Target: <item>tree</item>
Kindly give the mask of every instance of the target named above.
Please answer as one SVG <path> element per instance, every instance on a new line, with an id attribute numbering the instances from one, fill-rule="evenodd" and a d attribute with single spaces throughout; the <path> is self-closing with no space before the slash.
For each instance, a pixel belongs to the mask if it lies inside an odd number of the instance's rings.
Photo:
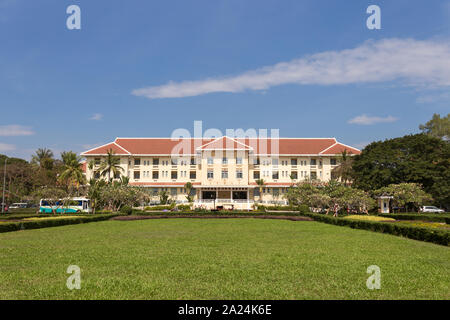
<path id="1" fill-rule="evenodd" d="M 436 137 L 440 139 L 449 140 L 450 138 L 450 112 L 446 117 L 441 118 L 439 114 L 433 114 L 432 119 L 428 121 L 425 125 L 420 124 L 419 128 L 422 132 L 431 136 Z"/>
<path id="2" fill-rule="evenodd" d="M 332 175 L 336 176 L 337 177 L 346 185 L 350 184 L 352 180 L 352 169 L 353 157 L 351 153 L 352 152 L 347 152 L 347 150 L 343 150 L 337 160 L 338 164 L 338 166 L 332 169 Z"/>
<path id="3" fill-rule="evenodd" d="M 127 206 L 132 207 L 138 205 L 140 205 L 144 202 L 149 200 L 149 195 L 145 191 L 140 188 L 126 185 L 126 186 L 118 184 L 105 184 L 100 190 L 99 195 L 100 201 L 103 205 L 107 207 L 113 211 L 119 211 L 123 206 Z"/>
<path id="4" fill-rule="evenodd" d="M 102 189 L 106 184 L 104 180 L 99 180 L 92 178 L 89 182 L 89 186 L 88 188 L 87 195 L 91 202 L 91 205 L 93 209 L 93 213 L 95 214 L 95 211 L 98 206 L 101 205 L 101 193 Z"/>
<path id="5" fill-rule="evenodd" d="M 423 186 L 425 192 L 431 194 L 438 205 L 445 207 L 450 207 L 450 144 L 440 139 L 424 134 L 416 134 L 372 143 L 365 147 L 361 154 L 354 157 L 353 166 L 353 186 L 366 191 L 374 190 L 389 186 L 390 184 L 409 183 L 417 183 Z"/>
<path id="6" fill-rule="evenodd" d="M 313 200 L 313 196 L 320 193 L 317 186 L 309 182 L 298 182 L 295 186 L 288 188 L 287 192 L 284 196 L 289 202 L 289 204 L 297 206 L 301 204 L 308 205 L 310 208 L 315 200 Z"/>
<path id="7" fill-rule="evenodd" d="M 186 198 L 189 203 L 191 203 L 193 202 L 193 198 L 192 194 L 193 186 L 191 182 L 187 182 L 184 187 L 185 187 L 186 191 Z"/>
<path id="8" fill-rule="evenodd" d="M 408 212 L 412 208 L 418 209 L 421 205 L 432 201 L 432 196 L 424 191 L 419 184 L 415 183 L 402 183 L 398 184 L 390 184 L 389 186 L 381 188 L 373 192 L 376 195 L 389 195 L 393 197 L 393 203 L 398 207 L 405 207 Z"/>
<path id="9" fill-rule="evenodd" d="M 85 180 L 82 169 L 81 158 L 74 153 L 72 151 L 60 153 L 63 161 L 63 172 L 59 176 L 58 180 L 63 183 L 67 184 L 68 187 L 74 186 L 78 189 L 80 184 L 84 184 Z"/>
<path id="10" fill-rule="evenodd" d="M 41 199 L 45 200 L 52 209 L 52 214 L 56 214 L 58 209 L 62 209 L 63 207 L 67 206 L 70 200 L 67 191 L 62 188 L 54 187 L 41 187 L 34 191 L 33 195 L 38 202 Z"/>
<path id="11" fill-rule="evenodd" d="M 165 205 L 169 203 L 169 195 L 168 191 L 164 190 L 161 190 L 158 195 L 159 195 L 160 200 L 160 204 Z"/>
<path id="12" fill-rule="evenodd" d="M 265 183 L 266 182 L 262 179 L 258 179 L 254 181 L 257 183 L 257 184 L 259 188 L 259 202 L 262 203 L 262 198 L 263 190 Z"/>
<path id="13" fill-rule="evenodd" d="M 38 164 L 41 168 L 46 168 L 44 169 L 51 170 L 53 167 L 53 161 L 54 163 L 53 155 L 54 157 L 53 152 L 49 149 L 44 148 L 40 148 L 36 150 L 35 155 L 32 156 L 32 158 L 31 162 L 34 164 Z"/>
<path id="14" fill-rule="evenodd" d="M 123 169 L 120 165 L 120 158 L 114 155 L 114 152 L 111 148 L 107 153 L 107 155 L 105 159 L 101 162 L 99 167 L 101 176 L 106 176 L 108 177 L 108 181 L 110 182 L 112 181 L 111 174 L 112 171 L 114 177 L 116 174 L 120 174 L 123 170 Z"/>

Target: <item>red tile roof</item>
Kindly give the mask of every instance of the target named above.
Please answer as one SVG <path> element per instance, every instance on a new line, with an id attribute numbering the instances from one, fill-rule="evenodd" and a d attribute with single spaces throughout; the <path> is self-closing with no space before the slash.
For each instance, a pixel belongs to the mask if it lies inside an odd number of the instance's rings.
<path id="1" fill-rule="evenodd" d="M 205 150 L 252 150 L 249 146 L 245 144 L 245 141 L 239 141 L 238 139 L 234 139 L 224 136 L 225 137 L 218 138 L 210 142 L 205 144 L 198 149 Z"/>
<path id="2" fill-rule="evenodd" d="M 357 149 L 340 143 L 336 143 L 336 144 L 322 151 L 320 154 L 327 155 L 341 154 L 345 149 L 347 152 L 347 153 L 356 154 L 360 154 L 360 150 Z"/>
<path id="3" fill-rule="evenodd" d="M 116 154 L 120 155 L 124 155 L 131 154 L 121 146 L 117 144 L 114 142 L 107 144 L 87 151 L 82 153 L 82 155 L 102 155 L 107 154 L 108 151 L 111 150 Z"/>
<path id="4" fill-rule="evenodd" d="M 344 149 L 356 155 L 361 152 L 357 149 L 337 142 L 335 138 L 281 138 L 277 139 L 265 138 L 246 138 L 244 139 L 238 138 L 221 137 L 216 139 L 209 139 L 185 138 L 181 139 L 163 138 L 118 138 L 113 142 L 103 146 L 86 151 L 81 155 L 101 155 L 106 154 L 108 150 L 112 149 L 116 154 L 123 155 L 194 155 L 196 151 L 205 150 L 219 150 L 223 149 L 242 150 L 249 150 L 258 155 L 327 155 L 340 154 Z"/>

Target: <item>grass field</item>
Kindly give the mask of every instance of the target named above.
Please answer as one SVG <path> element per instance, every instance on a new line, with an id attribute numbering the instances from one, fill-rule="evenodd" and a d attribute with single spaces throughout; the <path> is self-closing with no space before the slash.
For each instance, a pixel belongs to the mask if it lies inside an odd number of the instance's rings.
<path id="1" fill-rule="evenodd" d="M 0 299 L 450 299 L 450 248 L 384 234 L 335 226 L 316 222 L 248 219 L 163 219 L 132 221 L 109 221 L 6 233 L 0 234 Z M 367 275 L 366 270 L 369 265 L 378 265 L 381 269 L 381 290 L 368 290 L 366 286 Z M 73 264 L 81 268 L 81 290 L 66 289 L 67 267 Z"/>

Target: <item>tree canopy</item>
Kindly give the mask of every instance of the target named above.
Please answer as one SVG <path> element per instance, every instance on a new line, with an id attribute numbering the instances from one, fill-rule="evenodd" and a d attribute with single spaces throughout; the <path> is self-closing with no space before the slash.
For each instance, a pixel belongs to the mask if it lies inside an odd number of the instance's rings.
<path id="1" fill-rule="evenodd" d="M 440 114 L 434 114 L 431 120 L 430 120 L 424 125 L 420 125 L 419 128 L 423 133 L 442 139 L 446 140 L 450 140 L 450 113 L 446 116 L 441 118 Z"/>
<path id="2" fill-rule="evenodd" d="M 423 134 L 416 134 L 382 141 L 374 142 L 370 144 L 363 150 L 361 154 L 354 157 L 353 166 L 353 170 L 354 186 L 367 191 L 374 190 L 389 186 L 390 184 L 409 183 L 417 183 L 421 184 L 426 192 L 430 193 L 438 204 L 445 207 L 449 207 L 450 201 L 450 144 L 438 138 Z"/>

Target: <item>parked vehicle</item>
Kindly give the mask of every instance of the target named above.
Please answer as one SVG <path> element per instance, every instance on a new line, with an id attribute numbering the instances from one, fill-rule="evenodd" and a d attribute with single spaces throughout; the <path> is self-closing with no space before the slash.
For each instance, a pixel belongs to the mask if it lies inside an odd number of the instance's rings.
<path id="1" fill-rule="evenodd" d="M 10 205 L 9 208 L 12 209 L 21 209 L 26 208 L 28 207 L 28 203 L 14 203 Z"/>
<path id="2" fill-rule="evenodd" d="M 420 212 L 427 213 L 444 213 L 445 211 L 434 206 L 424 206 L 420 208 Z"/>
<path id="3" fill-rule="evenodd" d="M 69 199 L 61 199 L 57 201 L 51 201 L 44 199 L 40 199 L 40 207 L 39 211 L 42 213 L 53 213 L 54 210 L 57 213 L 82 213 L 80 212 L 88 213 L 92 213 L 92 209 L 91 204 L 89 199 L 85 198 L 71 198 Z"/>

